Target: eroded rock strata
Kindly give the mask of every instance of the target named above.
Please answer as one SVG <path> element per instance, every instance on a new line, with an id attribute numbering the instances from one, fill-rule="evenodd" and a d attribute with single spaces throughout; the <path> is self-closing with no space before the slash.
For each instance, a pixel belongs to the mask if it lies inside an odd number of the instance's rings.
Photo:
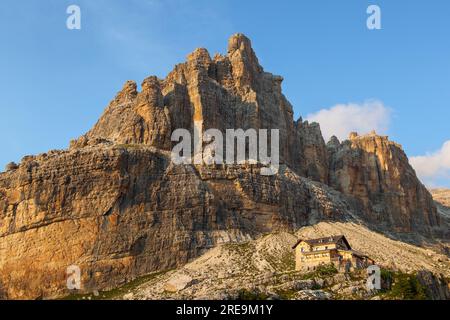
<path id="1" fill-rule="evenodd" d="M 432 229 L 440 225 L 440 217 L 433 202 L 433 198 L 428 191 L 419 181 L 414 170 L 409 164 L 408 159 L 401 146 L 394 142 L 389 141 L 388 137 L 377 135 L 373 133 L 359 137 L 355 132 L 351 134 L 349 139 L 340 144 L 333 137 L 328 144 L 330 167 L 330 185 L 345 194 L 354 196 L 362 202 L 365 209 L 361 213 L 365 220 L 372 224 L 378 224 L 393 230 L 401 232 L 417 232 L 432 234 Z"/>
<path id="2" fill-rule="evenodd" d="M 68 150 L 26 157 L 17 165 L 9 165 L 7 172 L 0 173 L 0 296 L 4 298 L 47 298 L 66 294 L 66 267 L 77 264 L 82 270 L 82 287 L 84 291 L 109 289 L 149 272 L 169 269 L 182 265 L 218 243 L 239 241 L 277 230 L 291 230 L 323 220 L 356 220 L 381 227 L 388 231 L 421 233 L 424 237 L 439 233 L 440 219 L 430 195 L 417 178 L 401 148 L 386 138 L 373 135 L 352 138 L 341 143 L 335 139 L 325 144 L 318 124 L 293 120 L 293 108 L 281 92 L 282 77 L 265 72 L 259 63 L 248 38 L 238 33 L 230 38 L 227 55 L 211 58 L 206 49 L 196 49 L 164 79 L 153 77 L 146 78 L 139 93 L 135 82 L 129 80 L 112 101 L 92 130 L 72 142 Z M 229 128 L 279 129 L 281 168 L 276 176 L 260 176 L 258 165 L 211 166 L 201 165 L 173 165 L 170 160 L 171 134 L 175 129 L 184 128 L 193 131 L 195 122 L 201 123 L 201 129 L 216 128 L 223 131 Z"/>

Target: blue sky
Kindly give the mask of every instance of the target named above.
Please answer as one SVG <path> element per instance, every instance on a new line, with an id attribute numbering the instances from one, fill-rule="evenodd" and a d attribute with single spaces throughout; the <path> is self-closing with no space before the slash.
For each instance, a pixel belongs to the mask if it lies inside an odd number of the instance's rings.
<path id="1" fill-rule="evenodd" d="M 133 79 L 139 83 L 150 74 L 163 77 L 195 47 L 206 47 L 212 55 L 216 52 L 226 53 L 227 39 L 232 33 L 241 32 L 248 36 L 265 70 L 284 76 L 283 91 L 294 107 L 296 117 L 316 113 L 340 104 L 362 104 L 372 100 L 382 103 L 390 112 L 386 134 L 402 145 L 409 156 L 432 157 L 439 166 L 428 184 L 449 186 L 450 158 L 442 147 L 450 138 L 449 120 L 450 116 L 450 23 L 450 0 L 423 1 L 339 0 L 292 1 L 150 0 L 74 0 L 16 1 L 3 0 L 0 12 L 0 85 L 2 98 L 0 102 L 0 167 L 11 161 L 19 161 L 22 156 L 67 147 L 70 140 L 86 132 L 96 121 L 108 103 L 126 80 Z M 66 8 L 72 4 L 80 5 L 82 15 L 82 30 L 66 29 Z M 382 30 L 367 30 L 366 25 L 368 4 L 380 5 L 382 15 Z"/>

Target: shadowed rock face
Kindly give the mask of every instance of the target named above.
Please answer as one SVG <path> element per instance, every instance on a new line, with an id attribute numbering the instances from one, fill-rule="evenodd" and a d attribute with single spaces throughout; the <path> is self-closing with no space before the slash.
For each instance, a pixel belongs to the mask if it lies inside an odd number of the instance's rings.
<path id="1" fill-rule="evenodd" d="M 443 238 L 450 239 L 450 189 L 432 189 L 430 191 L 437 207 L 438 212 L 441 222 L 441 228 L 443 231 Z M 448 246 L 444 250 L 450 257 L 450 249 Z"/>
<path id="2" fill-rule="evenodd" d="M 360 138 L 341 143 L 333 140 L 326 147 L 317 124 L 293 120 L 292 107 L 281 91 L 282 78 L 263 71 L 247 37 L 237 34 L 230 38 L 227 56 L 216 55 L 212 60 L 206 49 L 197 49 L 188 56 L 187 62 L 180 64 L 163 80 L 152 77 L 145 79 L 139 93 L 135 82 L 128 81 L 107 108 L 95 126 L 79 139 L 72 141 L 68 151 L 54 151 L 34 157 L 29 155 L 17 166 L 10 166 L 7 172 L 0 174 L 0 296 L 8 298 L 28 298 L 49 297 L 67 294 L 65 269 L 72 264 L 78 265 L 82 272 L 82 289 L 87 291 L 112 288 L 145 273 L 172 268 L 183 264 L 218 243 L 243 240 L 267 232 L 278 230 L 291 230 L 323 220 L 360 219 L 368 223 L 381 224 L 386 230 L 428 233 L 439 224 L 431 197 L 417 179 L 401 149 L 383 137 Z M 222 166 L 175 166 L 170 162 L 171 132 L 179 128 L 194 129 L 194 122 L 200 122 L 203 129 L 280 129 L 280 156 L 283 164 L 276 176 L 260 176 L 258 165 Z"/>
<path id="3" fill-rule="evenodd" d="M 433 189 L 430 191 L 435 201 L 442 205 L 443 207 L 450 208 L 450 190 L 448 189 Z"/>
<path id="4" fill-rule="evenodd" d="M 1 214 L 0 237 L 0 279 L 2 298 L 36 298 L 68 293 L 65 289 L 66 267 L 73 264 L 81 267 L 83 290 L 111 288 L 151 271 L 170 269 L 181 265 L 217 243 L 246 240 L 258 234 L 278 230 L 289 230 L 307 224 L 310 219 L 337 219 L 345 217 L 348 205 L 333 191 L 316 185 L 284 167 L 277 176 L 261 176 L 256 166 L 200 167 L 171 165 L 168 154 L 145 146 L 101 145 L 43 155 L 23 161 L 18 169 L 1 175 L 0 184 L 0 210 Z"/>

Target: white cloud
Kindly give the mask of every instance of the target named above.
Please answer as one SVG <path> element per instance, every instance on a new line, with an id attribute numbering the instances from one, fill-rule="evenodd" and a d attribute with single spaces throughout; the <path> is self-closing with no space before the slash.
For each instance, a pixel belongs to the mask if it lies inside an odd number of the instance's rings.
<path id="1" fill-rule="evenodd" d="M 350 132 L 358 132 L 358 134 L 365 134 L 374 130 L 381 135 L 387 132 L 390 121 L 391 113 L 390 109 L 384 106 L 382 102 L 375 100 L 368 100 L 361 104 L 353 103 L 336 105 L 328 109 L 323 109 L 315 113 L 307 115 L 306 120 L 311 121 L 319 122 L 325 140 L 328 141 L 331 136 L 335 135 L 341 140 L 347 139 Z"/>
<path id="2" fill-rule="evenodd" d="M 442 180 L 450 179 L 450 139 L 443 144 L 443 146 L 438 151 L 421 156 L 411 157 L 410 162 L 416 171 L 418 175 L 426 185 L 432 187 L 436 187 L 442 184 Z"/>

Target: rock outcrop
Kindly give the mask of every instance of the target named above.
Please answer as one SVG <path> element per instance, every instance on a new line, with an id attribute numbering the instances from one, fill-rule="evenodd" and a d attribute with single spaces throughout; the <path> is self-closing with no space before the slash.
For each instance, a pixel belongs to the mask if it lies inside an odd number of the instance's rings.
<path id="1" fill-rule="evenodd" d="M 111 288 L 152 271 L 169 269 L 184 264 L 205 250 L 219 243 L 241 241 L 269 231 L 292 229 L 309 223 L 309 219 L 344 219 L 350 205 L 333 190 L 313 183 L 285 167 L 279 175 L 263 177 L 255 166 L 200 167 L 172 165 L 168 153 L 152 147 L 101 144 L 82 148 L 26 158 L 15 171 L 3 173 L 0 180 L 0 285 L 2 296 L 10 298 L 39 298 L 65 293 L 65 269 L 71 265 L 78 265 L 82 272 L 83 289 L 87 291 Z"/>
<path id="2" fill-rule="evenodd" d="M 442 277 L 439 277 L 432 273 L 433 272 L 421 270 L 418 273 L 417 277 L 419 282 L 426 288 L 427 296 L 432 300 L 450 300 L 450 283 L 446 282 Z"/>
<path id="3" fill-rule="evenodd" d="M 442 189 L 434 189 L 430 190 L 434 200 L 440 204 L 442 206 L 449 209 L 450 211 L 450 190 L 441 188 Z"/>
<path id="4" fill-rule="evenodd" d="M 166 150 L 171 150 L 170 134 L 175 130 L 182 128 L 193 131 L 197 125 L 203 131 L 211 128 L 218 129 L 223 132 L 227 129 L 270 129 L 275 128 L 280 130 L 280 155 L 281 161 L 300 174 L 321 182 L 327 183 L 327 167 L 326 148 L 318 124 L 309 124 L 300 120 L 294 123 L 292 106 L 281 92 L 282 77 L 273 75 L 263 70 L 251 46 L 250 40 L 241 33 L 230 37 L 227 56 L 217 55 L 212 60 L 206 48 L 197 49 L 188 56 L 186 62 L 177 65 L 164 80 L 159 80 L 155 77 L 149 77 L 142 83 L 142 92 L 137 92 L 136 82 L 128 81 L 110 104 L 92 130 L 71 144 L 71 148 L 78 148 L 104 141 L 109 141 L 120 144 L 142 144 L 154 146 Z"/>
<path id="5" fill-rule="evenodd" d="M 171 145 L 170 137 L 171 133 L 171 128 L 169 114 L 169 110 L 164 105 L 159 80 L 155 77 L 149 77 L 142 82 L 142 91 L 138 93 L 136 83 L 132 81 L 127 81 L 122 89 L 110 104 L 92 130 L 77 140 L 71 142 L 71 148 L 81 148 L 91 144 L 95 144 L 99 142 L 108 141 L 118 144 L 143 144 L 157 147 L 163 149 L 169 149 Z"/>
<path id="6" fill-rule="evenodd" d="M 364 209 L 363 213 L 364 219 L 372 224 L 384 226 L 400 232 L 421 232 L 431 234 L 432 230 L 440 225 L 440 219 L 430 193 L 419 181 L 414 170 L 409 164 L 408 159 L 401 146 L 391 141 L 385 136 L 380 136 L 373 133 L 359 137 L 356 133 L 351 133 L 349 139 L 340 144 L 335 137 L 328 144 L 330 167 L 329 185 L 347 195 L 352 195 L 363 203 Z"/>
<path id="7" fill-rule="evenodd" d="M 135 82 L 128 81 L 110 104 L 94 127 L 84 135 L 71 142 L 69 150 L 25 157 L 18 166 L 8 166 L 8 171 L 0 174 L 0 298 L 46 298 L 66 294 L 66 267 L 78 264 L 82 273 L 82 287 L 84 291 L 108 289 L 150 272 L 181 266 L 217 243 L 240 241 L 277 230 L 291 230 L 323 220 L 341 220 L 356 219 L 363 223 L 382 225 L 385 230 L 413 232 L 429 235 L 439 223 L 431 197 L 419 182 L 400 148 L 382 136 L 356 137 L 341 144 L 335 138 L 326 146 L 318 124 L 293 120 L 292 107 L 281 91 L 282 78 L 265 72 L 259 63 L 248 38 L 238 33 L 230 38 L 227 55 L 210 57 L 206 49 L 196 49 L 164 79 L 146 78 L 139 93 Z M 259 164 L 227 165 L 175 165 L 170 161 L 171 133 L 180 127 L 188 130 L 225 129 L 279 129 L 281 169 L 275 176 L 260 176 Z"/>
<path id="8" fill-rule="evenodd" d="M 124 296 L 114 296 L 118 299 L 236 299 L 242 291 L 276 299 L 311 299 L 304 295 L 312 289 L 318 289 L 332 299 L 370 299 L 378 293 L 367 291 L 365 269 L 350 275 L 342 274 L 334 274 L 327 278 L 312 276 L 307 277 L 303 274 L 294 272 L 294 252 L 290 247 L 300 238 L 309 238 L 318 236 L 345 235 L 354 249 L 368 255 L 375 260 L 377 264 L 386 270 L 396 271 L 408 274 L 417 274 L 417 278 L 427 289 L 429 299 L 448 300 L 448 284 L 445 280 L 450 274 L 450 262 L 445 256 L 426 249 L 390 239 L 359 224 L 335 222 L 322 222 L 314 225 L 301 228 L 294 234 L 283 232 L 272 233 L 238 244 L 222 244 L 208 251 L 199 257 L 178 269 L 159 274 L 148 281 L 143 281 Z"/>

